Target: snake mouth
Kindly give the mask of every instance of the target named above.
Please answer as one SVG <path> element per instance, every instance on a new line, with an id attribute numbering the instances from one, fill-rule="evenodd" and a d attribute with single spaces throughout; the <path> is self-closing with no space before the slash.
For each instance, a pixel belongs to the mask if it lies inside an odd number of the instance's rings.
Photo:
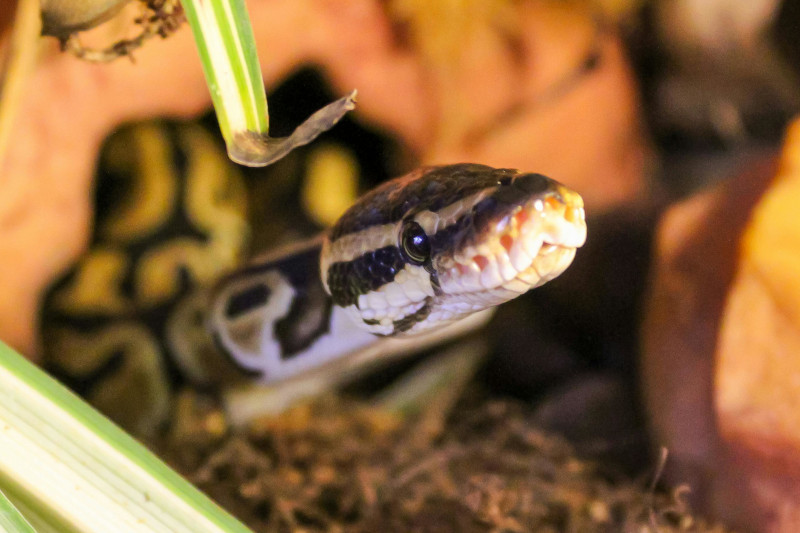
<path id="1" fill-rule="evenodd" d="M 444 260 L 440 268 L 440 282 L 447 287 L 446 292 L 451 294 L 462 293 L 483 293 L 500 288 L 516 293 L 523 293 L 560 275 L 571 263 L 578 247 L 584 244 L 586 237 L 586 225 L 582 199 L 578 194 L 554 181 L 547 191 L 531 196 L 499 216 L 486 226 L 476 240 Z"/>

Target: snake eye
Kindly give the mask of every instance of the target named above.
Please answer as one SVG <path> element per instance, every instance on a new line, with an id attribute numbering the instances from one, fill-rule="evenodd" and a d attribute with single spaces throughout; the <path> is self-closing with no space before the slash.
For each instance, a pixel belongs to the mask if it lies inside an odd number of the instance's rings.
<path id="1" fill-rule="evenodd" d="M 403 228 L 401 239 L 401 249 L 404 255 L 414 264 L 420 265 L 429 261 L 431 252 L 430 243 L 427 235 L 421 226 L 415 222 L 410 222 Z"/>

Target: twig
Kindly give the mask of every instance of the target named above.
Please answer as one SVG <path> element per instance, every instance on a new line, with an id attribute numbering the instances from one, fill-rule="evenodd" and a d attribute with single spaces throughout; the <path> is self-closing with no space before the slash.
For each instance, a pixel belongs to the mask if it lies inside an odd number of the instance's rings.
<path id="1" fill-rule="evenodd" d="M 4 71 L 0 85 L 0 164 L 7 151 L 15 117 L 24 86 L 35 66 L 38 48 L 37 43 L 41 31 L 40 0 L 19 0 L 17 7 Z"/>

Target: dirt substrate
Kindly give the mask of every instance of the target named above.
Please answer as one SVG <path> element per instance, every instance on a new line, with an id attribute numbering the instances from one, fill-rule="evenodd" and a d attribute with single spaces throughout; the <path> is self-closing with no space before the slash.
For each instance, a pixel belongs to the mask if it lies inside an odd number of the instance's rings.
<path id="1" fill-rule="evenodd" d="M 726 531 L 691 516 L 682 501 L 682 488 L 668 493 L 651 491 L 649 478 L 633 482 L 574 456 L 567 442 L 542 432 L 527 421 L 530 412 L 523 404 L 487 399 L 459 405 L 445 425 L 421 417 L 404 420 L 353 401 L 329 397 L 310 405 L 300 406 L 279 417 L 261 421 L 246 430 L 227 430 L 218 413 L 211 410 L 175 428 L 170 436 L 155 446 L 171 464 L 256 531 L 353 532 L 517 532 Z"/>

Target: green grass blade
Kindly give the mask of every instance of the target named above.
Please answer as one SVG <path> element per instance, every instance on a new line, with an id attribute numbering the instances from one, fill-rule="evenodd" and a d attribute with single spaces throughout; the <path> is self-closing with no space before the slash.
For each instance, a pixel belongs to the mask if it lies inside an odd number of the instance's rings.
<path id="1" fill-rule="evenodd" d="M 0 343 L 0 488 L 37 528 L 63 532 L 126 532 L 247 533 L 248 529 L 228 514 L 111 422 L 11 349 Z"/>
<path id="2" fill-rule="evenodd" d="M 0 490 L 0 531 L 8 533 L 36 533 L 35 529 L 33 528 L 5 495 Z"/>
<path id="3" fill-rule="evenodd" d="M 268 107 L 251 24 L 243 0 L 182 0 L 182 4 L 193 33 L 222 133 L 231 159 L 247 166 L 263 166 L 275 161 L 293 149 L 308 143 L 338 122 L 346 112 L 354 108 L 355 92 L 332 103 L 315 113 L 286 138 L 269 138 Z"/>
<path id="4" fill-rule="evenodd" d="M 250 131 L 268 134 L 268 120 L 266 100 L 251 27 L 242 1 L 220 0 L 184 0 L 182 4 L 193 32 L 222 132 L 227 142 L 237 131 Z"/>

